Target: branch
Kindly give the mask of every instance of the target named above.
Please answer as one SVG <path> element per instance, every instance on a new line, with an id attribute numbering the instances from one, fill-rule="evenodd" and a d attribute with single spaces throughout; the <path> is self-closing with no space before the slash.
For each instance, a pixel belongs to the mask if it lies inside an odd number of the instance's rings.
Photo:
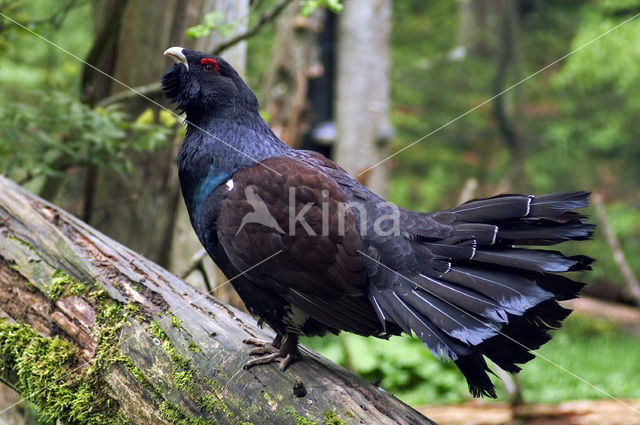
<path id="1" fill-rule="evenodd" d="M 128 423 L 145 424 L 191 423 L 206 424 L 290 424 L 294 423 L 395 424 L 433 424 L 429 420 L 385 392 L 305 348 L 301 359 L 284 372 L 272 365 L 243 370 L 250 348 L 241 342 L 248 337 L 271 339 L 274 333 L 262 330 L 245 314 L 201 293 L 157 265 L 115 242 L 69 214 L 27 192 L 9 180 L 0 177 L 0 342 L 0 378 L 38 406 L 41 412 L 61 422 L 111 425 Z"/>
<path id="2" fill-rule="evenodd" d="M 592 199 L 602 229 L 605 235 L 606 240 L 612 252 L 614 260 L 625 280 L 629 289 L 637 304 L 640 308 L 640 285 L 633 273 L 627 262 L 617 237 L 611 227 L 605 211 L 603 195 L 597 192 L 593 194 Z"/>
<path id="3" fill-rule="evenodd" d="M 224 40 L 212 49 L 212 54 L 219 55 L 225 50 L 244 40 L 251 37 L 257 33 L 268 23 L 278 17 L 281 13 L 293 0 L 281 0 L 278 4 L 273 7 L 270 11 L 263 13 L 255 24 L 244 32 L 236 35 L 226 40 Z M 114 103 L 128 100 L 134 98 L 140 94 L 150 97 L 161 92 L 161 87 L 158 82 L 136 87 L 131 90 L 121 92 L 103 99 L 97 103 L 97 106 L 106 106 Z"/>
<path id="4" fill-rule="evenodd" d="M 187 264 L 183 271 L 179 273 L 180 278 L 184 279 L 195 270 L 198 270 L 204 259 L 206 258 L 207 254 L 206 250 L 202 247 L 198 252 L 194 254 Z"/>
<path id="5" fill-rule="evenodd" d="M 212 49 L 212 54 L 217 55 L 236 44 L 258 33 L 263 26 L 277 18 L 281 13 L 293 0 L 281 0 L 278 4 L 273 7 L 270 11 L 263 13 L 255 24 L 244 32 L 236 35 L 226 40 L 224 40 Z"/>
<path id="6" fill-rule="evenodd" d="M 157 82 L 135 87 L 131 90 L 122 91 L 101 100 L 96 103 L 96 107 L 105 107 L 109 105 L 134 98 L 140 95 L 151 97 L 160 93 L 161 89 L 160 83 Z"/>

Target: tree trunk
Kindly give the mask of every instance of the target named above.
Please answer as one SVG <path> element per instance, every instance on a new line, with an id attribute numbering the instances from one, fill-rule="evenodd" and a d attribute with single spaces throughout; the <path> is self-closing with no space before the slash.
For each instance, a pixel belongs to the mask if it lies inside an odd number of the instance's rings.
<path id="1" fill-rule="evenodd" d="M 344 3 L 344 9 L 339 19 L 337 67 L 336 112 L 337 144 L 335 151 L 335 161 L 378 194 L 384 196 L 388 179 L 387 171 L 388 163 L 377 164 L 388 156 L 391 127 L 389 119 L 389 40 L 391 16 L 391 0 L 350 0 Z"/>
<path id="2" fill-rule="evenodd" d="M 276 35 L 270 68 L 265 80 L 261 102 L 262 107 L 268 115 L 270 126 L 283 142 L 298 149 L 301 145 L 302 136 L 309 131 L 312 112 L 307 101 L 309 78 L 313 78 L 323 71 L 319 62 L 318 34 L 321 32 L 326 13 L 324 9 L 318 8 L 309 17 L 305 17 L 300 14 L 300 6 L 299 2 L 293 2 L 286 7 L 283 13 L 276 22 Z"/>
<path id="3" fill-rule="evenodd" d="M 208 51 L 223 40 L 215 30 L 208 36 L 192 40 L 185 40 L 185 28 L 201 23 L 206 13 L 217 11 L 223 13 L 225 23 L 235 23 L 231 36 L 245 31 L 247 27 L 248 0 L 191 0 L 187 1 L 167 0 L 104 0 L 95 4 L 96 39 L 88 60 L 126 84 L 133 87 L 158 81 L 161 73 L 172 64 L 161 53 L 170 46 L 181 46 L 198 50 Z M 125 179 L 110 170 L 89 170 L 86 180 L 83 212 L 81 216 L 88 222 L 128 246 L 164 266 L 171 265 L 171 254 L 185 251 L 187 259 L 200 248 L 196 239 L 174 241 L 183 233 L 176 233 L 176 221 L 184 220 L 186 216 L 179 209 L 182 205 L 175 166 L 176 150 L 181 138 L 170 138 L 165 147 L 150 153 L 130 152 L 133 172 Z M 92 92 L 91 103 L 95 103 L 108 96 L 127 90 L 125 87 L 90 69 L 83 82 L 86 99 Z M 127 99 L 125 109 L 134 118 L 146 109 L 152 108 L 157 119 L 157 108 L 146 99 L 139 96 Z M 241 73 L 244 68 L 246 49 L 245 43 L 239 43 L 226 51 L 225 56 Z M 174 110 L 164 99 L 162 93 L 155 93 L 150 97 Z M 106 26 L 110 41 L 103 46 L 102 29 Z M 171 250 L 177 243 L 181 244 L 180 250 Z"/>
<path id="4" fill-rule="evenodd" d="M 524 97 L 521 84 L 493 99 L 493 111 L 499 131 L 510 153 L 511 161 L 507 174 L 499 186 L 499 193 L 510 191 L 525 192 L 527 184 L 524 167 L 529 146 L 529 142 L 524 130 Z M 501 94 L 512 84 L 520 82 L 521 78 L 521 60 L 519 40 L 519 20 L 517 8 L 519 4 L 510 0 L 502 0 L 501 4 L 500 17 L 496 71 L 494 82 L 494 94 Z M 507 73 L 510 66 L 512 73 L 512 83 L 510 83 Z M 507 105 L 511 99 L 511 105 Z"/>
<path id="5" fill-rule="evenodd" d="M 271 339 L 272 332 L 261 330 L 248 316 L 201 293 L 152 262 L 108 238 L 69 214 L 28 193 L 11 181 L 0 177 L 0 318 L 0 378 L 38 406 L 43 412 L 67 424 L 161 424 L 178 423 L 201 424 L 329 424 L 428 424 L 432 422 L 388 394 L 307 349 L 302 348 L 303 358 L 283 373 L 272 365 L 243 370 L 250 349 L 241 342 L 248 337 Z"/>

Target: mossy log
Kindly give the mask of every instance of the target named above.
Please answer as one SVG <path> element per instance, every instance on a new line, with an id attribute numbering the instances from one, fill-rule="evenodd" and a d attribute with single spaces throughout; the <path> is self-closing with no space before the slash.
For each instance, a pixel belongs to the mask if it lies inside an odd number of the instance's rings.
<path id="1" fill-rule="evenodd" d="M 274 334 L 258 327 L 252 318 L 196 290 L 164 269 L 114 241 L 67 213 L 27 192 L 11 181 L 0 177 L 0 342 L 0 379 L 37 405 L 42 412 L 67 424 L 335 424 L 432 424 L 429 420 L 387 393 L 307 349 L 302 348 L 303 358 L 282 372 L 272 365 L 243 370 L 250 348 L 241 342 L 248 337 L 270 339 Z"/>

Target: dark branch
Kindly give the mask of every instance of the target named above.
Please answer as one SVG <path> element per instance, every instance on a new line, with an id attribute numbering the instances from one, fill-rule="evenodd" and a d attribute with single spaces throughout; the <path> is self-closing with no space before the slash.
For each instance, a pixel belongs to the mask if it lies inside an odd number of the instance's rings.
<path id="1" fill-rule="evenodd" d="M 236 35 L 226 40 L 224 40 L 212 49 L 212 54 L 217 55 L 236 44 L 258 33 L 263 26 L 277 18 L 281 13 L 293 0 L 282 0 L 276 5 L 270 11 L 263 13 L 255 24 L 244 32 Z"/>
<path id="2" fill-rule="evenodd" d="M 143 95 L 149 97 L 160 93 L 161 88 L 159 83 L 155 82 L 150 84 L 134 87 L 132 90 L 122 91 L 101 100 L 97 102 L 96 107 L 104 107 L 111 104 L 120 102 L 121 101 L 125 101 L 139 95 Z"/>

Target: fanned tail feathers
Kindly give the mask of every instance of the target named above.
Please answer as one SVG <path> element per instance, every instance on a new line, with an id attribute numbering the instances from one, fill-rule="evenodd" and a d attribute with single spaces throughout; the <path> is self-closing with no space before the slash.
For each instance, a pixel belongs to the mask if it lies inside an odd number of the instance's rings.
<path id="1" fill-rule="evenodd" d="M 451 358 L 465 376 L 473 395 L 495 397 L 495 391 L 488 375 L 489 369 L 483 355 L 505 370 L 514 373 L 521 369 L 517 366 L 534 358 L 531 352 L 551 339 L 547 331 L 559 327 L 570 311 L 560 306 L 557 301 L 575 298 L 584 285 L 557 274 L 572 271 L 589 270 L 592 259 L 585 256 L 565 256 L 558 251 L 523 247 L 550 245 L 570 240 L 590 239 L 594 226 L 584 222 L 584 216 L 571 210 L 587 207 L 589 192 L 576 192 L 541 196 L 507 195 L 471 201 L 449 210 L 433 214 L 415 213 L 417 218 L 412 233 L 411 245 L 418 264 L 419 274 L 410 278 L 402 278 L 384 289 L 372 288 L 369 296 L 381 322 L 395 323 L 408 333 L 413 332 L 435 356 Z M 442 236 L 442 225 L 447 227 L 446 237 L 431 237 L 430 233 Z M 440 232 L 432 232 L 437 226 Z"/>

